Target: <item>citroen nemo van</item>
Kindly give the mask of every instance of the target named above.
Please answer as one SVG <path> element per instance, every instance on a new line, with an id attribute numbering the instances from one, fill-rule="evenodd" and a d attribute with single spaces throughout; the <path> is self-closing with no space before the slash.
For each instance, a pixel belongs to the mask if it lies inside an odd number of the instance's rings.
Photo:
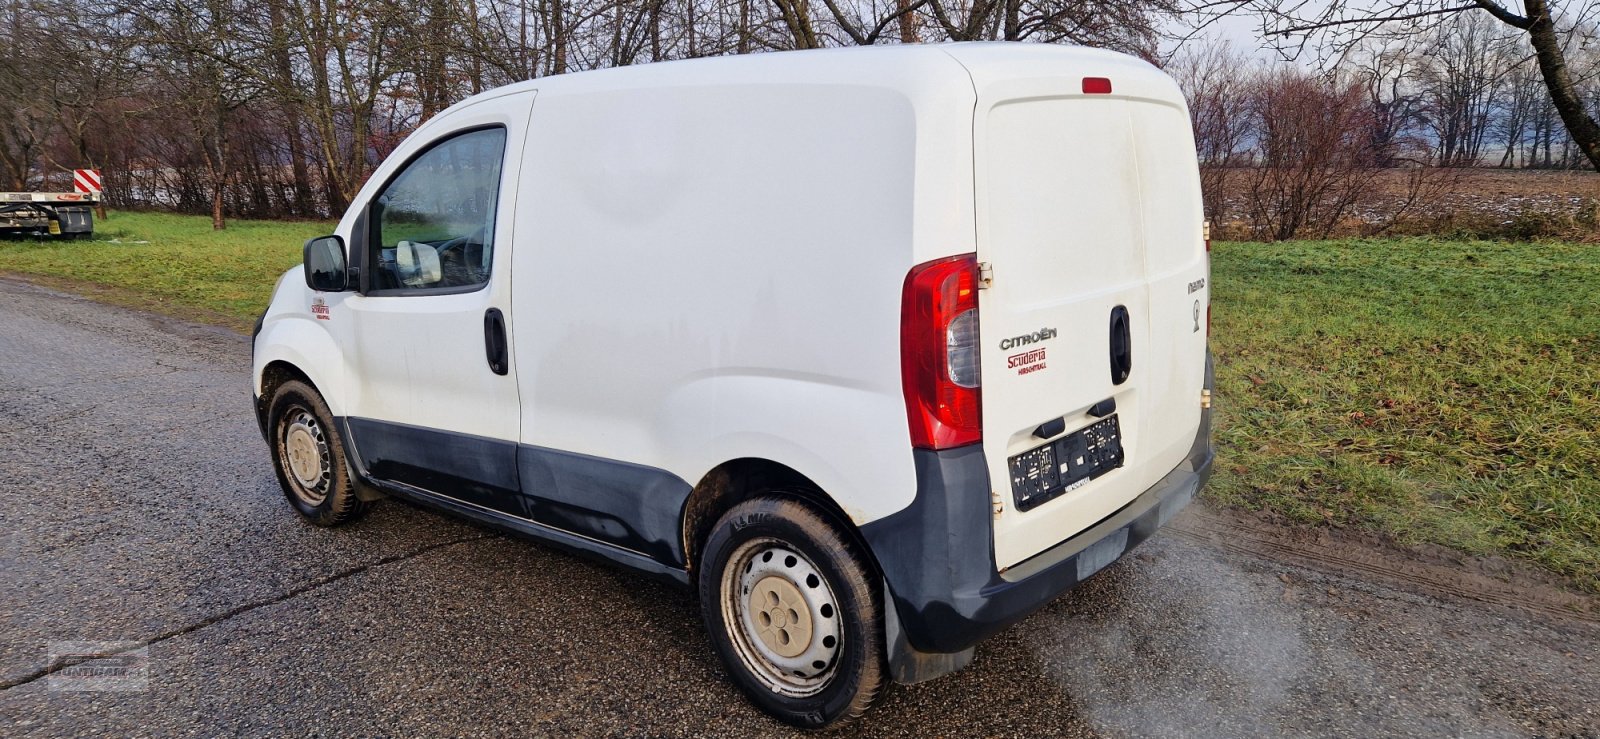
<path id="1" fill-rule="evenodd" d="M 1107 566 L 1153 533 L 1191 500 L 1210 474 L 1207 253 L 1195 152 L 1185 101 L 1170 77 L 1129 56 L 1081 48 L 1015 44 L 962 44 L 794 52 L 656 64 L 536 79 L 474 96 L 424 123 L 376 170 L 332 235 L 307 242 L 304 265 L 284 274 L 254 335 L 254 404 L 279 480 L 293 508 L 316 525 L 347 523 L 384 495 L 405 499 L 696 588 L 710 638 L 731 678 L 759 707 L 792 724 L 818 728 L 861 713 L 890 682 L 917 683 L 966 666 L 976 645 Z"/>

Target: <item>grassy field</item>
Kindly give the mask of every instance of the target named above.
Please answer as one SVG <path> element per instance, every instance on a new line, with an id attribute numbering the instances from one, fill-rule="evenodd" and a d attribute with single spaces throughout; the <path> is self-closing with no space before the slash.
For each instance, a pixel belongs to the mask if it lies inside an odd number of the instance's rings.
<path id="1" fill-rule="evenodd" d="M 1389 239 L 1366 241 L 1219 244 L 1214 253 L 1214 349 L 1218 361 L 1219 463 L 1208 497 L 1215 503 L 1272 511 L 1297 522 L 1378 530 L 1403 542 L 1430 542 L 1535 562 L 1600 592 L 1600 247 L 1558 243 L 1511 243 Z M 213 233 L 206 218 L 118 213 L 98 227 L 97 242 L 0 242 L 0 271 L 25 274 L 110 300 L 242 329 L 262 310 L 276 276 L 299 261 L 303 239 L 330 231 L 331 224 L 231 221 L 228 231 Z"/>
<path id="2" fill-rule="evenodd" d="M 333 223 L 230 220 L 226 231 L 212 231 L 209 218 L 166 214 L 112 212 L 109 220 L 96 222 L 95 241 L 0 240 L 0 273 L 23 274 L 44 283 L 89 294 L 106 301 L 143 308 L 245 330 L 266 306 L 274 282 L 285 270 L 301 262 L 304 240 L 332 232 Z"/>
<path id="3" fill-rule="evenodd" d="M 1216 502 L 1275 511 L 1297 521 L 1376 528 L 1406 542 L 1436 542 L 1476 553 L 1511 555 L 1536 562 L 1600 591 L 1600 247 L 1557 243 L 1448 242 L 1416 239 L 1369 241 L 1221 244 L 1214 253 L 1214 350 L 1217 356 L 1220 413 L 1218 470 L 1209 495 Z"/>

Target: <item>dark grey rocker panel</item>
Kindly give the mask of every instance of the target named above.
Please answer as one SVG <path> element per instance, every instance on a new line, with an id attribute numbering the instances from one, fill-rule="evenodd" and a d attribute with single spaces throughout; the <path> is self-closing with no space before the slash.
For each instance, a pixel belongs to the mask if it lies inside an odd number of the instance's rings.
<path id="1" fill-rule="evenodd" d="M 684 586 L 690 585 L 688 572 L 684 568 L 663 564 L 643 555 L 503 512 L 489 509 L 399 483 L 382 481 L 363 475 L 365 481 L 391 495 L 442 510 L 465 519 L 542 542 L 588 558 L 612 563 Z"/>
<path id="2" fill-rule="evenodd" d="M 659 562 L 683 567 L 681 515 L 693 485 L 667 471 L 626 462 L 529 445 L 519 445 L 517 455 L 523 498 L 530 519 L 643 554 Z"/>
<path id="3" fill-rule="evenodd" d="M 400 483 L 417 489 L 439 493 L 482 507 L 516 515 L 525 514 L 519 496 L 520 487 L 517 471 L 517 444 L 513 442 L 442 431 L 404 424 L 353 417 L 344 420 L 349 457 L 358 462 L 361 471 L 376 480 Z"/>
<path id="4" fill-rule="evenodd" d="M 411 493 L 425 494 L 429 503 L 450 499 L 469 508 L 466 514 L 493 512 L 534 528 L 526 533 L 543 538 L 546 531 L 567 532 L 592 545 L 626 550 L 624 561 L 636 567 L 639 559 L 682 570 L 684 561 L 679 518 L 693 486 L 665 470 L 608 459 L 476 436 L 350 416 L 343 419 L 350 458 L 357 461 L 361 475 L 388 490 L 386 483 L 404 487 L 403 496 L 415 498 Z"/>

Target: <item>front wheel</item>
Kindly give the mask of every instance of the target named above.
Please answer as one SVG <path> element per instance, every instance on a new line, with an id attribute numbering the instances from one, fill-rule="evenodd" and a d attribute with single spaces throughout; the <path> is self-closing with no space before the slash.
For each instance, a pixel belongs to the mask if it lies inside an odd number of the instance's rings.
<path id="1" fill-rule="evenodd" d="M 815 510 L 798 500 L 780 497 L 761 497 L 737 505 L 721 518 L 708 539 L 698 581 L 702 613 L 712 642 L 733 681 L 754 703 L 778 719 L 803 728 L 819 728 L 863 714 L 885 686 L 883 626 L 876 579 L 859 546 Z"/>
<path id="2" fill-rule="evenodd" d="M 369 505 L 359 496 L 354 476 L 346 460 L 340 433 L 325 403 L 315 390 L 303 382 L 291 380 L 278 385 L 273 392 L 268 413 L 271 455 L 280 485 L 292 506 L 311 523 L 321 526 L 334 526 L 354 520 L 364 514 Z"/>

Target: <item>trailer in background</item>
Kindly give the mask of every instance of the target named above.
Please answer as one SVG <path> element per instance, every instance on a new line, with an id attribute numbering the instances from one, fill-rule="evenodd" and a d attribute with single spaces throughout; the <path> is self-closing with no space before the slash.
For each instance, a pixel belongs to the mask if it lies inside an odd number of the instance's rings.
<path id="1" fill-rule="evenodd" d="M 0 192 L 0 235 L 45 236 L 56 236 L 64 238 L 89 238 L 93 234 L 94 210 L 99 207 L 101 218 L 106 216 L 100 199 L 103 187 L 100 171 L 96 169 L 76 169 L 72 171 L 74 192 Z"/>
<path id="2" fill-rule="evenodd" d="M 93 210 L 99 199 L 98 193 L 92 192 L 54 193 L 0 192 L 0 235 L 43 236 L 58 236 L 64 238 L 89 238 L 93 232 Z"/>

